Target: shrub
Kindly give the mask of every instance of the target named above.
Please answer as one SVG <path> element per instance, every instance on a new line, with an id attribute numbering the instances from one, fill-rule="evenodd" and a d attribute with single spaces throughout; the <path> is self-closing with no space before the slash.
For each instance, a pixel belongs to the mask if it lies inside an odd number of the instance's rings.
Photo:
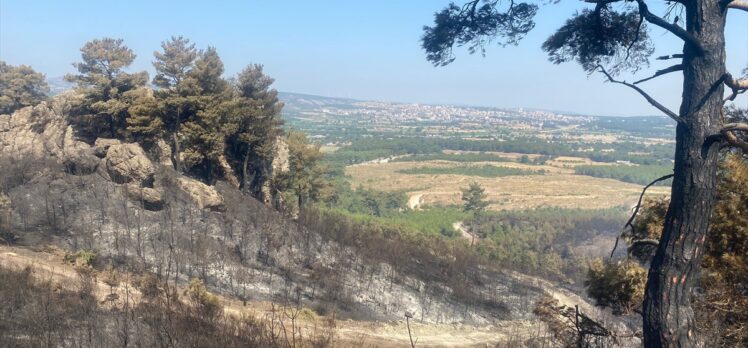
<path id="1" fill-rule="evenodd" d="M 585 283 L 588 295 L 597 301 L 598 305 L 611 307 L 616 314 L 628 313 L 638 308 L 641 304 L 643 298 L 646 281 L 647 271 L 634 261 L 623 261 L 613 262 L 603 261 L 598 259 L 590 264 L 588 272 L 588 278 Z"/>

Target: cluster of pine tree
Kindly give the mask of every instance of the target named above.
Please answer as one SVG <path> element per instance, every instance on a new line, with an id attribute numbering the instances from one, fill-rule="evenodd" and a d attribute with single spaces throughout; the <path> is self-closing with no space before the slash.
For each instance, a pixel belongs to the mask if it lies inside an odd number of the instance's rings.
<path id="1" fill-rule="evenodd" d="M 82 61 L 74 64 L 79 74 L 66 76 L 67 80 L 75 83 L 80 96 L 71 111 L 71 122 L 83 138 L 107 137 L 140 142 L 147 150 L 159 144 L 169 144 L 173 169 L 195 175 L 210 183 L 221 177 L 257 195 L 261 184 L 268 177 L 273 156 L 275 142 L 283 133 L 280 115 L 282 104 L 278 99 L 276 90 L 270 88 L 274 80 L 264 74 L 262 65 L 250 64 L 234 78 L 224 79 L 224 65 L 214 47 L 200 50 L 187 38 L 173 37 L 161 44 L 162 50 L 155 52 L 153 64 L 156 72 L 150 88 L 148 72 L 129 73 L 125 71 L 137 56 L 119 39 L 104 38 L 90 41 L 81 48 Z"/>
<path id="2" fill-rule="evenodd" d="M 15 66 L 10 65 L 3 61 L 0 61 L 0 115 L 6 114 L 10 114 L 21 108 L 37 104 L 42 101 L 46 100 L 49 88 L 43 74 L 36 72 L 30 67 L 25 65 Z"/>

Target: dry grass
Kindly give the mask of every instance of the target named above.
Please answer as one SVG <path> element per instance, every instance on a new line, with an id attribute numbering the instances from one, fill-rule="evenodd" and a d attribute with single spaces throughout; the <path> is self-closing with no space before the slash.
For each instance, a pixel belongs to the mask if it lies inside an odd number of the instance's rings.
<path id="1" fill-rule="evenodd" d="M 359 165 L 346 168 L 346 173 L 350 175 L 353 187 L 363 186 L 367 188 L 385 191 L 406 191 L 409 196 L 419 200 L 418 205 L 461 204 L 461 196 L 460 189 L 467 186 L 471 181 L 476 181 L 484 187 L 491 203 L 489 210 L 517 210 L 547 206 L 570 208 L 595 209 L 635 204 L 642 187 L 638 185 L 626 183 L 611 179 L 605 179 L 573 174 L 573 169 L 544 165 L 540 166 L 508 162 L 493 163 L 489 162 L 477 162 L 468 164 L 443 161 L 428 161 L 426 162 L 397 162 Z M 488 178 L 449 174 L 445 175 L 410 175 L 397 172 L 404 169 L 426 166 L 435 167 L 466 166 L 464 165 L 491 165 L 536 170 L 544 169 L 547 173 L 543 175 L 529 175 Z M 669 187 L 653 187 L 648 192 L 653 195 L 669 194 Z M 589 164 L 586 160 L 577 164 Z M 565 167 L 570 162 L 561 162 Z"/>

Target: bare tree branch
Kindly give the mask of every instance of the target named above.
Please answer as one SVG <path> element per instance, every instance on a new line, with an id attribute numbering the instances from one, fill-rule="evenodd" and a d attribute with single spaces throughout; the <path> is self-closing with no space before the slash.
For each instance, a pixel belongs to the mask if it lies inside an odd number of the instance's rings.
<path id="1" fill-rule="evenodd" d="M 655 247 L 659 245 L 659 241 L 654 239 L 643 239 L 639 240 L 633 241 L 631 246 L 633 247 L 645 245 L 655 246 Z"/>
<path id="2" fill-rule="evenodd" d="M 728 8 L 735 9 L 739 9 L 744 11 L 748 11 L 748 0 L 734 0 L 730 2 L 729 2 L 727 6 Z"/>
<path id="3" fill-rule="evenodd" d="M 660 56 L 655 59 L 659 60 L 677 59 L 681 59 L 684 58 L 684 54 L 671 54 L 673 55 L 668 55 Z"/>
<path id="4" fill-rule="evenodd" d="M 748 79 L 735 79 L 730 73 L 726 73 L 726 77 L 724 81 L 726 85 L 732 89 L 736 89 L 743 90 L 748 89 Z"/>
<path id="5" fill-rule="evenodd" d="M 748 88 L 748 79 L 736 79 L 729 73 L 725 73 L 725 77 L 723 80 L 726 86 L 732 90 L 732 94 L 723 101 L 731 101 L 735 99 L 739 93 L 744 93 Z"/>
<path id="6" fill-rule="evenodd" d="M 728 123 L 723 126 L 722 131 L 748 131 L 748 123 Z"/>
<path id="7" fill-rule="evenodd" d="M 641 193 L 636 206 L 632 214 L 624 226 L 624 231 L 628 227 L 630 227 L 633 233 L 634 230 L 633 221 L 640 210 L 643 198 L 648 188 L 659 182 L 672 178 L 675 174 L 668 174 L 654 180 L 644 187 Z M 620 235 L 616 239 L 614 246 L 609 258 L 612 259 L 615 251 L 619 243 Z"/>
<path id="8" fill-rule="evenodd" d="M 664 19 L 649 12 L 648 7 L 644 0 L 637 0 L 640 14 L 649 22 L 666 30 L 672 33 L 686 42 L 697 50 L 699 54 L 703 54 L 704 50 L 700 42 L 688 32 L 676 24 L 668 22 Z"/>
<path id="9" fill-rule="evenodd" d="M 640 88 L 632 84 L 625 81 L 619 81 L 615 79 L 606 71 L 602 65 L 598 65 L 598 67 L 603 74 L 607 77 L 610 82 L 624 85 L 633 89 L 641 95 L 652 105 L 656 108 L 661 111 L 674 120 L 679 123 L 685 123 L 685 121 L 678 115 L 654 99 Z"/>
<path id="10" fill-rule="evenodd" d="M 748 154 L 748 141 L 739 137 L 735 133 L 735 131 L 743 131 L 748 132 L 748 123 L 729 123 L 724 125 L 720 132 L 728 143 L 733 146 L 737 148 L 741 149 L 744 154 Z"/>
<path id="11" fill-rule="evenodd" d="M 677 64 L 661 70 L 657 71 L 654 75 L 647 78 L 642 79 L 638 81 L 634 82 L 635 85 L 655 78 L 672 72 L 681 71 L 684 69 L 683 64 Z"/>

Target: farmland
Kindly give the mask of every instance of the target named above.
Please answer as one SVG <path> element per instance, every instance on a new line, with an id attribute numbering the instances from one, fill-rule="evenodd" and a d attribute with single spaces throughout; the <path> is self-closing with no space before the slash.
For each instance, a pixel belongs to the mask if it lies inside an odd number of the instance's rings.
<path id="1" fill-rule="evenodd" d="M 540 165 L 505 162 L 500 163 L 484 162 L 475 162 L 469 163 L 444 161 L 398 162 L 360 164 L 347 167 L 345 172 L 350 178 L 352 186 L 388 191 L 405 191 L 410 198 L 417 197 L 411 208 L 416 207 L 443 205 L 460 205 L 461 189 L 474 181 L 480 183 L 486 190 L 490 210 L 519 210 L 543 207 L 553 207 L 591 209 L 633 205 L 641 191 L 641 185 L 627 183 L 617 180 L 575 174 L 574 170 L 566 167 L 570 163 L 558 161 Z M 517 170 L 531 174 L 496 177 L 459 174 L 449 174 L 448 169 L 483 168 L 487 166 Z M 647 192 L 652 195 L 663 195 L 669 193 L 666 187 L 656 187 Z M 422 170 L 428 168 L 437 173 L 441 171 L 445 174 L 410 174 L 415 170 Z"/>

